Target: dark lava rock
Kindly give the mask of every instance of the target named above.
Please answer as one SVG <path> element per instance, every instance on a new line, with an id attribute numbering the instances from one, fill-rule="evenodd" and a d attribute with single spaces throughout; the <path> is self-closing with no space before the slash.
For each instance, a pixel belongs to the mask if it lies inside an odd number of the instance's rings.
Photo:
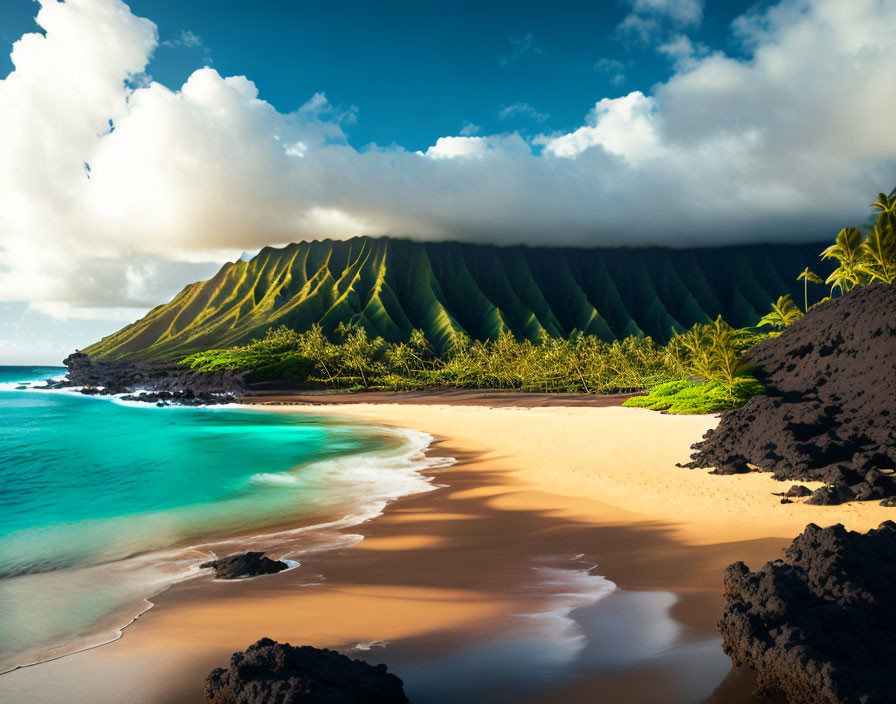
<path id="1" fill-rule="evenodd" d="M 264 556 L 264 552 L 247 552 L 242 554 L 233 555 L 203 563 L 200 568 L 214 568 L 216 579 L 236 579 L 277 573 L 289 567 L 284 561 L 276 561 Z"/>
<path id="2" fill-rule="evenodd" d="M 373 666 L 359 660 L 353 660 L 337 652 L 308 646 L 297 647 L 263 638 L 242 652 L 233 653 L 229 668 L 219 668 L 211 672 L 206 679 L 204 691 L 206 701 L 210 704 L 358 704 L 408 704 L 402 681 L 388 671 L 385 665 Z"/>
<path id="3" fill-rule="evenodd" d="M 719 626 L 725 651 L 736 665 L 749 665 L 758 671 L 757 694 L 782 693 L 790 704 L 882 704 L 896 701 L 896 584 L 896 523 L 888 521 L 865 534 L 848 531 L 840 524 L 824 529 L 810 523 L 786 550 L 784 559 L 771 562 L 752 573 L 742 561 L 728 566 L 724 580 L 726 607 Z"/>
<path id="4" fill-rule="evenodd" d="M 247 387 L 245 380 L 246 372 L 223 370 L 212 372 L 197 372 L 174 363 L 149 360 L 95 359 L 79 351 L 68 356 L 64 361 L 68 370 L 66 381 L 60 385 L 85 387 L 81 393 L 94 394 L 99 392 L 96 387 L 104 387 L 103 394 L 130 394 L 125 400 L 140 401 L 158 404 L 159 400 L 184 405 L 206 405 L 232 402 L 233 398 L 244 395 Z"/>
<path id="5" fill-rule="evenodd" d="M 813 505 L 824 505 L 828 506 L 841 504 L 858 498 L 849 488 L 834 486 L 826 486 L 820 488 L 813 492 L 811 496 L 805 503 Z"/>
<path id="6" fill-rule="evenodd" d="M 795 484 L 784 494 L 786 497 L 795 498 L 799 498 L 808 496 L 812 494 L 812 492 L 809 488 L 802 485 Z"/>
<path id="7" fill-rule="evenodd" d="M 890 497 L 880 502 L 880 505 L 884 507 L 896 507 L 896 497 Z"/>
<path id="8" fill-rule="evenodd" d="M 782 498 L 780 501 L 781 504 L 790 504 L 794 502 L 790 499 L 785 497 L 786 498 Z"/>
<path id="9" fill-rule="evenodd" d="M 826 491 L 808 502 L 846 500 L 847 491 L 855 498 L 879 499 L 896 494 L 896 484 L 891 474 L 896 465 L 896 285 L 874 285 L 857 288 L 816 308 L 777 337 L 765 341 L 750 350 L 746 358 L 767 394 L 754 397 L 745 406 L 723 414 L 720 424 L 695 445 L 690 467 L 713 467 L 720 475 L 750 471 L 748 464 L 771 472 L 780 480 L 821 481 L 839 488 L 835 495 Z"/>

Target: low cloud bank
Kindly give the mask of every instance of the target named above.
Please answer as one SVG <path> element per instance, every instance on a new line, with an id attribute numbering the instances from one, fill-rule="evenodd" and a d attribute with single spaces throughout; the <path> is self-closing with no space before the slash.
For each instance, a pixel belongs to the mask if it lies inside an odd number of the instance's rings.
<path id="1" fill-rule="evenodd" d="M 282 114 L 260 97 L 254 83 L 244 76 L 223 77 L 211 68 L 200 68 L 175 92 L 143 74 L 159 39 L 154 23 L 133 15 L 120 0 L 42 0 L 37 22 L 46 33 L 24 35 L 13 47 L 14 71 L 0 83 L 0 301 L 24 301 L 61 318 L 80 308 L 148 306 L 210 269 L 208 262 L 236 258 L 242 251 L 307 238 L 378 234 L 502 243 L 677 246 L 815 239 L 833 235 L 840 225 L 864 219 L 869 196 L 896 183 L 896 96 L 891 79 L 896 69 L 896 4 L 890 0 L 789 0 L 737 19 L 731 30 L 748 58 L 741 59 L 677 44 L 674 76 L 651 91 L 599 99 L 577 130 L 528 138 L 518 134 L 443 136 L 425 151 L 350 146 L 341 127 L 346 119 L 318 93 L 296 112 Z"/>

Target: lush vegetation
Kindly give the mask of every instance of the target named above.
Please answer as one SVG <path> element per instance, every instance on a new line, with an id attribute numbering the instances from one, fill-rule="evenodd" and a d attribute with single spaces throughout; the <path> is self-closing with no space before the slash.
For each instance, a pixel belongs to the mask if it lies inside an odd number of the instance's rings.
<path id="1" fill-rule="evenodd" d="M 632 397 L 622 404 L 629 407 L 640 407 L 680 414 L 699 414 L 714 413 L 743 406 L 751 397 L 764 392 L 762 385 L 754 378 L 748 375 L 742 375 L 735 379 L 732 387 L 717 381 L 695 383 L 684 380 L 675 380 L 652 388 L 648 394 Z"/>
<path id="2" fill-rule="evenodd" d="M 796 278 L 803 282 L 804 306 L 802 312 L 789 294 L 781 295 L 771 307 L 771 311 L 760 319 L 759 326 L 770 326 L 779 330 L 787 327 L 810 311 L 808 288 L 809 283 L 830 285 L 830 295 L 842 294 L 858 286 L 896 283 L 896 188 L 888 195 L 880 192 L 877 200 L 869 205 L 874 212 L 871 223 L 862 230 L 855 227 L 845 227 L 838 234 L 834 242 L 820 254 L 821 261 L 832 260 L 838 265 L 824 281 L 807 266 Z M 829 296 L 818 301 L 815 305 L 831 300 Z"/>
<path id="3" fill-rule="evenodd" d="M 825 282 L 831 285 L 832 295 L 835 290 L 844 292 L 858 286 L 876 283 L 893 284 L 896 280 L 896 188 L 888 195 L 880 192 L 878 200 L 869 205 L 876 213 L 875 221 L 863 232 L 855 227 L 845 227 L 838 233 L 835 243 L 822 252 L 822 259 L 834 259 L 838 265 Z"/>
<path id="4" fill-rule="evenodd" d="M 741 355 L 763 335 L 747 330 L 734 330 L 719 318 L 711 324 L 699 324 L 662 346 L 647 338 L 630 336 L 620 341 L 607 342 L 594 335 L 574 335 L 568 338 L 551 338 L 537 345 L 504 332 L 494 341 L 474 341 L 460 333 L 447 353 L 439 356 L 422 331 L 414 331 L 407 342 L 389 343 L 380 337 L 371 339 L 362 326 L 339 326 L 339 342 L 330 341 L 317 324 L 304 333 L 281 327 L 245 346 L 201 352 L 187 357 L 183 362 L 198 371 L 253 369 L 254 378 L 278 378 L 335 388 L 362 389 L 478 388 L 544 392 L 608 393 L 637 391 L 684 379 L 693 412 L 708 412 L 733 407 L 762 389 L 741 367 Z"/>
<path id="5" fill-rule="evenodd" d="M 772 304 L 772 310 L 760 319 L 759 323 L 759 327 L 766 326 L 770 326 L 774 328 L 783 328 L 787 327 L 797 320 L 803 317 L 804 313 L 797 307 L 789 293 L 778 298 L 776 302 Z M 810 270 L 808 274 L 813 274 Z"/>

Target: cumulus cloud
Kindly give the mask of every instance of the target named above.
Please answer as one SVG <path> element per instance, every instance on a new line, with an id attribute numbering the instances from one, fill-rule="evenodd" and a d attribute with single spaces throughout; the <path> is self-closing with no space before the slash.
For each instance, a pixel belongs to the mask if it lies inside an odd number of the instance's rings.
<path id="1" fill-rule="evenodd" d="M 342 129 L 358 112 L 332 106 L 322 93 L 311 97 L 299 110 L 282 114 L 260 96 L 250 76 L 222 76 L 212 68 L 200 68 L 176 91 L 143 75 L 158 39 L 154 24 L 134 16 L 119 0 L 43 0 L 37 20 L 46 34 L 28 34 L 13 45 L 14 71 L 0 83 L 0 301 L 22 301 L 61 317 L 111 306 L 130 309 L 161 302 L 182 284 L 208 274 L 216 264 L 261 247 L 309 238 L 378 234 L 515 243 L 677 246 L 829 237 L 842 224 L 863 219 L 868 196 L 896 184 L 896 94 L 885 79 L 896 70 L 896 6 L 891 0 L 789 0 L 738 19 L 733 31 L 747 58 L 691 52 L 669 80 L 652 89 L 613 98 L 595 96 L 595 105 L 576 129 L 529 139 L 517 133 L 445 135 L 423 150 L 350 146 Z M 659 13 L 660 2 L 635 3 L 633 10 Z M 699 20 L 676 9 L 679 24 Z"/>
<path id="2" fill-rule="evenodd" d="M 573 158 L 594 147 L 600 147 L 603 151 L 619 157 L 629 164 L 634 165 L 646 160 L 652 160 L 662 157 L 665 149 L 660 133 L 660 117 L 656 101 L 637 91 L 620 98 L 600 100 L 586 118 L 586 124 L 570 133 L 552 137 L 541 137 L 537 139 L 547 153 L 560 157 Z"/>
<path id="3" fill-rule="evenodd" d="M 657 52 L 665 56 L 673 62 L 680 72 L 692 67 L 692 63 L 696 58 L 705 56 L 710 53 L 708 49 L 705 45 L 699 43 L 695 45 L 687 35 L 681 34 L 676 34 L 657 47 Z"/>

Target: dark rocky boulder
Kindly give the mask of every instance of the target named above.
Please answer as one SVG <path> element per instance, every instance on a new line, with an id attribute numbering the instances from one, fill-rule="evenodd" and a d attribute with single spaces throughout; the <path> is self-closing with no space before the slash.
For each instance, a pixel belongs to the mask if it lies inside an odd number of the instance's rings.
<path id="1" fill-rule="evenodd" d="M 799 498 L 809 496 L 812 494 L 812 491 L 803 485 L 795 484 L 784 494 L 787 497 L 795 498 Z"/>
<path id="2" fill-rule="evenodd" d="M 373 666 L 359 660 L 353 660 L 337 652 L 308 646 L 297 647 L 263 638 L 243 651 L 232 654 L 229 668 L 219 668 L 211 672 L 205 682 L 204 694 L 207 704 L 388 704 L 407 704 L 402 681 L 388 671 L 385 665 Z"/>
<path id="3" fill-rule="evenodd" d="M 744 473 L 756 466 L 782 480 L 821 481 L 831 486 L 810 499 L 809 503 L 831 504 L 851 500 L 879 500 L 896 493 L 892 471 L 896 466 L 896 285 L 873 285 L 855 289 L 814 309 L 778 336 L 761 343 L 748 352 L 746 361 L 754 366 L 753 373 L 766 389 L 766 394 L 754 397 L 744 407 L 723 414 L 720 424 L 695 445 L 690 467 L 711 467 L 719 474 Z"/>
<path id="4" fill-rule="evenodd" d="M 290 567 L 284 562 L 279 560 L 275 561 L 265 556 L 263 552 L 251 552 L 242 553 L 214 560 L 201 564 L 200 568 L 215 568 L 215 576 L 219 579 L 236 579 L 277 573 Z"/>
<path id="5" fill-rule="evenodd" d="M 896 523 L 888 521 L 866 534 L 847 531 L 841 524 L 822 529 L 811 523 L 787 548 L 784 559 L 770 562 L 754 573 L 742 561 L 727 567 L 724 580 L 726 607 L 719 626 L 725 651 L 736 665 L 749 665 L 758 671 L 757 695 L 782 693 L 790 704 L 882 704 L 896 702 L 896 565 Z"/>
<path id="6" fill-rule="evenodd" d="M 102 388 L 104 394 L 130 394 L 125 400 L 167 404 L 202 405 L 231 402 L 233 398 L 244 395 L 247 387 L 245 379 L 246 373 L 223 370 L 212 372 L 197 372 L 175 363 L 146 360 L 117 360 L 95 359 L 82 352 L 74 352 L 63 361 L 68 370 L 64 386 L 84 387 L 82 393 L 92 394 L 99 393 L 98 388 Z"/>

